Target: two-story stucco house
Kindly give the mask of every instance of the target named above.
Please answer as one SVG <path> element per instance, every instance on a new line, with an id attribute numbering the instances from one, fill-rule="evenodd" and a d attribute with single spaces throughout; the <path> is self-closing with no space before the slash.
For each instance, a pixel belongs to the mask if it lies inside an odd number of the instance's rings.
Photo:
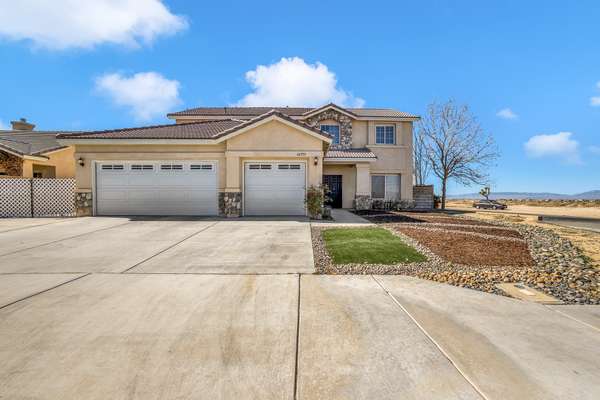
<path id="1" fill-rule="evenodd" d="M 318 108 L 266 107 L 224 107 L 196 108 L 170 114 L 175 124 L 82 133 L 58 136 L 60 143 L 75 147 L 78 215 L 205 215 L 237 216 L 246 215 L 306 215 L 305 199 L 307 187 L 324 184 L 329 187 L 332 207 L 369 208 L 372 199 L 412 200 L 413 167 L 412 152 L 412 125 L 418 116 L 390 109 L 344 108 L 329 104 Z"/>

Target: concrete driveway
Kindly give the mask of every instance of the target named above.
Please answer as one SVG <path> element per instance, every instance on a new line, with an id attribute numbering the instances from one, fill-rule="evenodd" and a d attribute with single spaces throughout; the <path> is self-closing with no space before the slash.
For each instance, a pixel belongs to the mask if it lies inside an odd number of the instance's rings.
<path id="1" fill-rule="evenodd" d="M 23 228 L 16 228 L 13 223 L 10 229 L 0 232 L 0 273 L 129 272 L 174 273 L 198 272 L 207 273 L 289 273 L 314 272 L 309 223 L 303 221 L 270 219 L 262 221 L 254 220 L 233 221 L 229 220 L 158 218 L 81 218 L 52 223 L 39 220 L 37 225 L 25 219 Z"/>
<path id="2" fill-rule="evenodd" d="M 600 396 L 600 314 L 597 307 L 545 306 L 402 276 L 313 276 L 300 245 L 310 239 L 308 222 L 296 221 L 139 220 L 90 218 L 10 228 L 0 233 L 2 248 L 11 238 L 20 250 L 3 252 L 0 263 L 0 399 L 185 399 L 189 398 L 240 399 L 594 399 Z M 222 243 L 233 238 L 232 246 L 245 254 L 252 242 L 254 254 L 235 256 Z M 59 228 L 53 237 L 47 229 L 52 225 Z"/>

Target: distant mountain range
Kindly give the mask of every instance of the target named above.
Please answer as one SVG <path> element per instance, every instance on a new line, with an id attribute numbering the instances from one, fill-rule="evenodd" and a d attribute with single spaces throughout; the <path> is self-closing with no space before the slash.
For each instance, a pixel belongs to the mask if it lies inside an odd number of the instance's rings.
<path id="1" fill-rule="evenodd" d="M 564 194 L 550 193 L 540 192 L 542 193 L 528 192 L 498 192 L 490 194 L 490 199 L 513 199 L 518 200 L 522 199 L 539 200 L 600 200 L 600 190 L 595 190 L 571 195 Z M 465 193 L 467 194 L 448 195 L 448 199 L 477 199 L 483 197 L 478 193 Z"/>

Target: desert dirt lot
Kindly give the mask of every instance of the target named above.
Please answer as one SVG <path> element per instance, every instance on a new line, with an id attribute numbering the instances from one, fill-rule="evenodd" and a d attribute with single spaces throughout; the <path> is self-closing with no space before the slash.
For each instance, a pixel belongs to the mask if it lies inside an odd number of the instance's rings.
<path id="1" fill-rule="evenodd" d="M 526 203 L 506 201 L 500 200 L 510 206 L 506 213 L 518 213 L 538 215 L 567 216 L 585 218 L 600 218 L 600 204 L 594 207 L 577 205 L 577 203 L 565 203 L 561 206 L 555 205 L 559 203 L 545 202 L 538 202 Z M 447 209 L 473 210 L 472 203 L 474 202 L 470 200 L 452 200 L 447 203 Z M 501 213 L 504 211 L 497 211 Z"/>

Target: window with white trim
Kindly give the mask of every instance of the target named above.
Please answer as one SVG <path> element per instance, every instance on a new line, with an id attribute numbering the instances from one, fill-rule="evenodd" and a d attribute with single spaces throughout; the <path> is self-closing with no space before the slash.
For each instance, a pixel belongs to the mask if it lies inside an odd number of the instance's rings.
<path id="1" fill-rule="evenodd" d="M 332 136 L 332 144 L 339 144 L 340 142 L 340 125 L 324 124 L 320 126 L 320 130 Z"/>
<path id="2" fill-rule="evenodd" d="M 371 186 L 372 190 L 371 197 L 374 199 L 399 200 L 401 192 L 401 175 L 371 175 Z"/>
<path id="3" fill-rule="evenodd" d="M 382 125 L 380 126 L 376 126 L 376 144 L 388 144 L 392 145 L 396 143 L 396 139 L 395 126 L 393 125 Z"/>

